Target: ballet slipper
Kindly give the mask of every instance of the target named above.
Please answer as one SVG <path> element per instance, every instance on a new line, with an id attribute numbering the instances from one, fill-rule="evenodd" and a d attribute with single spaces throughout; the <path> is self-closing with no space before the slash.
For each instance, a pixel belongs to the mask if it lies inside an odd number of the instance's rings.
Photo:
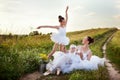
<path id="1" fill-rule="evenodd" d="M 57 68 L 57 75 L 59 75 L 61 71 L 60 68 Z"/>
<path id="2" fill-rule="evenodd" d="M 52 72 L 48 71 L 47 71 L 42 75 L 46 76 L 50 74 Z"/>

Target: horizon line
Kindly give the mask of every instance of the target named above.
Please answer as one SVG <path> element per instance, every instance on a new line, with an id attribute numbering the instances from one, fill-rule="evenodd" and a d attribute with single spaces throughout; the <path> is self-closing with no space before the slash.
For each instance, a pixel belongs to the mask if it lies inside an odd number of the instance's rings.
<path id="1" fill-rule="evenodd" d="M 116 27 L 97 27 L 95 28 L 91 28 L 78 30 L 70 31 L 66 31 L 66 33 L 79 31 L 89 30 L 94 29 L 107 29 L 108 28 L 108 29 L 112 28 L 116 28 L 116 29 L 120 30 L 120 28 Z M 21 33 L 19 34 L 10 32 L 8 33 L 0 33 L 0 35 L 10 35 L 8 34 L 17 35 L 29 35 L 30 33 L 31 32 L 37 31 L 38 30 L 34 30 L 32 31 L 31 31 L 28 33 Z M 48 34 L 53 32 L 43 33 L 38 31 L 39 35 L 40 33 L 44 34 Z"/>

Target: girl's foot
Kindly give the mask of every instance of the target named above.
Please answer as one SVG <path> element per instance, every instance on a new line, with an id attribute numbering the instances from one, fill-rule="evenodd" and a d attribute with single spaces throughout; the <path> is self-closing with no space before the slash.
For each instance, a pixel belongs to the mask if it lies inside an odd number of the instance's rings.
<path id="1" fill-rule="evenodd" d="M 61 71 L 60 68 L 57 68 L 57 75 L 59 75 Z"/>
<path id="2" fill-rule="evenodd" d="M 48 71 L 47 71 L 42 75 L 46 76 L 50 74 L 52 72 Z"/>

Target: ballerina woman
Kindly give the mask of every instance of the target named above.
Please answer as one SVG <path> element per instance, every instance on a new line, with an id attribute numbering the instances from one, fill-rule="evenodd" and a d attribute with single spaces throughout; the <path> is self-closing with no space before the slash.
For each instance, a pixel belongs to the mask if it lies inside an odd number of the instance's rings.
<path id="1" fill-rule="evenodd" d="M 105 58 L 101 58 L 95 55 L 92 55 L 92 52 L 89 46 L 91 44 L 94 42 L 94 39 L 89 36 L 85 37 L 82 41 L 82 44 L 84 45 L 81 45 L 77 46 L 77 54 L 78 52 L 80 59 L 81 57 L 81 61 L 79 63 L 77 62 L 73 63 L 69 68 L 66 68 L 66 73 L 68 73 L 74 70 L 74 69 L 78 69 L 82 70 L 80 69 L 89 70 L 96 70 L 100 67 L 98 66 L 104 66 L 105 60 Z"/>
<path id="2" fill-rule="evenodd" d="M 58 33 L 55 33 L 51 35 L 51 40 L 55 43 L 52 50 L 48 55 L 48 58 L 52 58 L 51 57 L 57 49 L 59 47 L 60 47 L 60 51 L 65 52 L 66 50 L 65 46 L 69 44 L 69 39 L 66 35 L 66 29 L 68 18 L 68 12 L 67 14 L 68 10 L 69 7 L 67 5 L 65 13 L 65 18 L 60 15 L 59 14 L 58 18 L 60 25 L 58 26 L 41 26 L 37 27 L 37 29 L 44 28 L 53 28 L 58 30 Z"/>

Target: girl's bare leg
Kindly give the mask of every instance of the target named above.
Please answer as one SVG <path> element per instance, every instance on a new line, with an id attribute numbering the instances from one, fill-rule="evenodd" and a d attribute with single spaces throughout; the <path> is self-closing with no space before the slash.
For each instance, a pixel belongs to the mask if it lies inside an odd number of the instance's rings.
<path id="1" fill-rule="evenodd" d="M 54 53 L 57 49 L 59 45 L 58 43 L 55 43 L 52 50 L 48 55 L 48 58 L 50 58 Z"/>
<path id="2" fill-rule="evenodd" d="M 65 44 L 64 47 L 64 51 L 66 54 L 67 50 Z"/>
<path id="3" fill-rule="evenodd" d="M 66 52 L 66 48 L 65 45 L 61 45 L 61 50 L 62 52 Z"/>
<path id="4" fill-rule="evenodd" d="M 62 44 L 60 44 L 59 50 L 62 51 Z"/>

